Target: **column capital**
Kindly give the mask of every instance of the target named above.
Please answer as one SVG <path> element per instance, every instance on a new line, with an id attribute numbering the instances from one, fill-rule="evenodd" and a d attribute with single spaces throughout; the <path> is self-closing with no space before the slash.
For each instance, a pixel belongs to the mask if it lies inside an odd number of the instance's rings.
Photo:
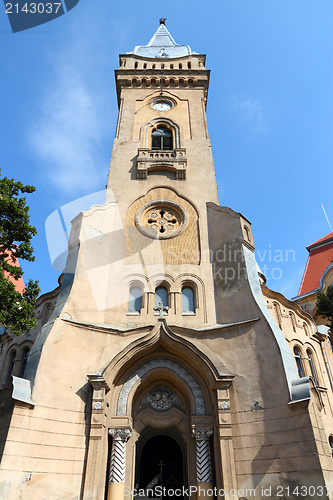
<path id="1" fill-rule="evenodd" d="M 213 433 L 213 428 L 193 428 L 192 431 L 192 437 L 193 437 L 197 440 L 208 440 L 209 438 Z"/>
<path id="2" fill-rule="evenodd" d="M 131 430 L 128 428 L 116 428 L 112 429 L 109 429 L 109 435 L 111 435 L 114 440 L 122 441 L 126 441 L 125 442 L 130 438 L 131 434 Z"/>

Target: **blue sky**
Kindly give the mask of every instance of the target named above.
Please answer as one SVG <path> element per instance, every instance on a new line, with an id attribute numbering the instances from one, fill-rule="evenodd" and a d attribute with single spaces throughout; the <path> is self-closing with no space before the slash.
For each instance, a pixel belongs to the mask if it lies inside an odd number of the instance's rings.
<path id="1" fill-rule="evenodd" d="M 333 225 L 333 140 L 333 5 L 331 0 L 217 0 L 171 0 L 163 3 L 150 0 L 114 2 L 110 0 L 80 0 L 79 4 L 67 14 L 47 24 L 24 32 L 12 34 L 3 6 L 0 17 L 1 65 L 1 126 L 0 149 L 2 174 L 35 186 L 37 192 L 28 197 L 32 222 L 39 231 L 33 242 L 36 256 L 35 264 L 23 264 L 26 278 L 39 279 L 43 294 L 56 286 L 59 273 L 52 268 L 45 235 L 45 221 L 52 212 L 78 198 L 102 190 L 105 186 L 117 117 L 114 71 L 118 66 L 118 55 L 148 42 L 157 28 L 159 17 L 167 17 L 167 26 L 177 43 L 190 45 L 193 51 L 207 54 L 206 65 L 211 74 L 207 113 L 221 203 L 240 212 L 252 222 L 259 266 L 266 269 L 269 286 L 289 297 L 296 296 L 307 258 L 306 246 L 331 231 L 320 206 L 323 204 Z"/>

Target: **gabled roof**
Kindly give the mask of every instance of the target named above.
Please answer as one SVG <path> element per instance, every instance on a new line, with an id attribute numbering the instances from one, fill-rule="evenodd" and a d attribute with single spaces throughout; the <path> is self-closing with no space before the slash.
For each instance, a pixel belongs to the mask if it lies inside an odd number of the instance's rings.
<path id="1" fill-rule="evenodd" d="M 164 23 L 165 19 L 161 18 L 160 21 L 160 25 L 150 41 L 147 46 L 136 46 L 134 50 L 134 54 L 142 57 L 151 58 L 164 58 L 168 59 L 181 57 L 193 54 L 190 47 L 187 45 L 177 45 L 173 38 L 166 27 Z"/>
<path id="2" fill-rule="evenodd" d="M 309 254 L 308 259 L 302 280 L 298 294 L 298 296 L 311 292 L 320 288 L 320 282 L 325 270 L 332 265 L 333 259 L 333 231 L 307 247 Z"/>

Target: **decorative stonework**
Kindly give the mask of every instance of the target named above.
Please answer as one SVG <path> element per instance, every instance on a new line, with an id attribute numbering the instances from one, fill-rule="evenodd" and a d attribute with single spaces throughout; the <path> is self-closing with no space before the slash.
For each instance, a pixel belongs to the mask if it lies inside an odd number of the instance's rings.
<path id="1" fill-rule="evenodd" d="M 213 433 L 213 429 L 201 428 L 195 428 L 192 432 L 193 437 L 196 439 L 196 468 L 197 482 L 212 482 L 212 469 L 209 438 Z"/>
<path id="2" fill-rule="evenodd" d="M 140 405 L 140 408 L 145 408 L 149 406 L 158 411 L 164 411 L 168 410 L 172 407 L 178 408 L 182 410 L 184 409 L 181 399 L 167 386 L 157 386 L 147 394 L 143 398 Z"/>
<path id="3" fill-rule="evenodd" d="M 223 410 L 227 410 L 229 409 L 229 405 L 228 401 L 221 401 L 220 404 L 220 409 Z"/>
<path id="4" fill-rule="evenodd" d="M 158 359 L 154 359 L 143 364 L 137 370 L 131 374 L 124 384 L 120 392 L 117 405 L 117 416 L 125 416 L 127 411 L 127 404 L 130 392 L 136 383 L 148 372 L 154 369 L 165 368 L 173 371 L 187 383 L 194 397 L 195 405 L 196 415 L 205 415 L 205 403 L 202 391 L 200 386 L 196 379 L 183 367 L 179 364 L 171 360 L 162 358 Z"/>
<path id="5" fill-rule="evenodd" d="M 165 200 L 153 200 L 142 206 L 137 213 L 135 221 L 140 230 L 145 234 L 153 238 L 164 239 L 178 235 L 186 226 L 188 219 L 186 211 L 176 202 Z"/>
<path id="6" fill-rule="evenodd" d="M 109 429 L 109 433 L 112 437 L 112 446 L 110 464 L 110 469 L 109 482 L 121 483 L 125 482 L 126 460 L 126 443 L 129 438 L 131 434 L 130 429 L 126 428 L 120 428 L 116 429 Z"/>
<path id="7" fill-rule="evenodd" d="M 209 438 L 213 433 L 213 429 L 211 428 L 194 428 L 192 431 L 192 433 L 193 437 L 197 440 L 208 440 Z"/>

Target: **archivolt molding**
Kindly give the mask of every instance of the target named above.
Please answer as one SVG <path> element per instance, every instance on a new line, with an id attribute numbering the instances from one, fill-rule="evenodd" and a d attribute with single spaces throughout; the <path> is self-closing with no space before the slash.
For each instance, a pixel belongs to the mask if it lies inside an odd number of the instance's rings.
<path id="1" fill-rule="evenodd" d="M 127 411 L 127 404 L 129 397 L 131 391 L 137 382 L 148 372 L 155 369 L 162 368 L 170 370 L 176 373 L 189 387 L 194 397 L 195 405 L 196 415 L 200 416 L 205 415 L 205 403 L 203 394 L 200 386 L 196 379 L 182 366 L 173 360 L 162 358 L 154 359 L 147 362 L 142 365 L 130 375 L 123 385 L 118 398 L 117 407 L 117 416 L 125 416 Z"/>

